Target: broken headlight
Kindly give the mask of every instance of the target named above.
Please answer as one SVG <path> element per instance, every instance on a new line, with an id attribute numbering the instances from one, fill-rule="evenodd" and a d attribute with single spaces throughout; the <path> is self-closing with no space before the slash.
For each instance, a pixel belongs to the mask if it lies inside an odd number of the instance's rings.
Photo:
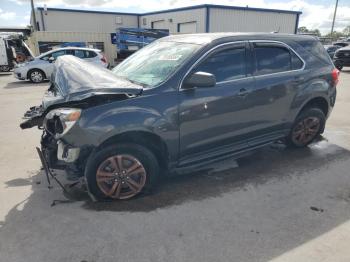
<path id="1" fill-rule="evenodd" d="M 81 113 L 81 109 L 71 108 L 59 108 L 49 111 L 49 113 L 45 115 L 44 123 L 45 129 L 50 133 L 57 139 L 58 139 L 65 135 L 74 125 L 78 120 L 80 117 Z"/>

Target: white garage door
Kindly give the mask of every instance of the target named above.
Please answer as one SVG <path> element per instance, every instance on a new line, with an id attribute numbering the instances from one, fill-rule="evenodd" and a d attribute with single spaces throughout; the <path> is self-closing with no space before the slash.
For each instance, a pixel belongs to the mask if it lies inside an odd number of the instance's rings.
<path id="1" fill-rule="evenodd" d="M 179 33 L 196 33 L 197 31 L 197 23 L 195 22 L 189 22 L 185 23 L 180 23 L 179 26 Z"/>
<path id="2" fill-rule="evenodd" d="M 152 28 L 155 29 L 167 29 L 166 25 L 165 24 L 165 20 L 160 20 L 158 21 L 153 21 L 151 24 Z"/>

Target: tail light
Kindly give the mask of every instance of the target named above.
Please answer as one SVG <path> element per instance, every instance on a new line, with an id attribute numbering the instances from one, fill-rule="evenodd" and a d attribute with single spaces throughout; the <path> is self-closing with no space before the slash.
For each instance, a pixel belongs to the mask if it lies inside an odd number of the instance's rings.
<path id="1" fill-rule="evenodd" d="M 107 60 L 104 54 L 102 54 L 102 56 L 101 61 L 106 64 L 107 62 Z"/>
<path id="2" fill-rule="evenodd" d="M 339 81 L 339 70 L 335 68 L 332 70 L 331 76 L 332 74 L 332 79 L 335 87 L 338 83 Z"/>

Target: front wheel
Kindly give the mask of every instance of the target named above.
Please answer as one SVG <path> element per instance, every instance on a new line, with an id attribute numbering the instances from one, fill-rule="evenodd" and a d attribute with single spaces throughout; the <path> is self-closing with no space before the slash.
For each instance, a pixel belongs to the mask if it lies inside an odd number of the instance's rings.
<path id="1" fill-rule="evenodd" d="M 324 129 L 325 123 L 325 116 L 322 110 L 318 108 L 307 108 L 302 111 L 298 116 L 295 121 L 288 137 L 287 138 L 287 144 L 291 146 L 298 147 L 305 147 L 314 141 L 315 138 L 319 136 Z"/>
<path id="2" fill-rule="evenodd" d="M 88 187 L 90 192 L 99 200 L 108 199 L 129 199 L 135 196 L 141 192 L 150 189 L 158 175 L 159 171 L 158 161 L 152 152 L 146 148 L 142 146 L 134 144 L 117 144 L 102 149 L 89 158 L 85 172 Z"/>
<path id="3" fill-rule="evenodd" d="M 40 70 L 36 69 L 29 71 L 29 80 L 34 83 L 40 83 L 45 80 L 43 79 L 45 78 L 44 73 Z"/>

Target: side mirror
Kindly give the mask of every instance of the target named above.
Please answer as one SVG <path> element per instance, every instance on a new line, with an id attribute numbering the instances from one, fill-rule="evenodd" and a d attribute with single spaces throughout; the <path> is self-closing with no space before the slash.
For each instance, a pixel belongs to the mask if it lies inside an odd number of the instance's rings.
<path id="1" fill-rule="evenodd" d="M 55 58 L 53 57 L 51 57 L 48 59 L 49 63 L 53 63 L 55 60 Z"/>
<path id="2" fill-rule="evenodd" d="M 216 79 L 214 75 L 209 73 L 203 72 L 196 72 L 194 73 L 185 79 L 183 86 L 185 89 L 197 87 L 214 87 L 216 84 Z"/>

